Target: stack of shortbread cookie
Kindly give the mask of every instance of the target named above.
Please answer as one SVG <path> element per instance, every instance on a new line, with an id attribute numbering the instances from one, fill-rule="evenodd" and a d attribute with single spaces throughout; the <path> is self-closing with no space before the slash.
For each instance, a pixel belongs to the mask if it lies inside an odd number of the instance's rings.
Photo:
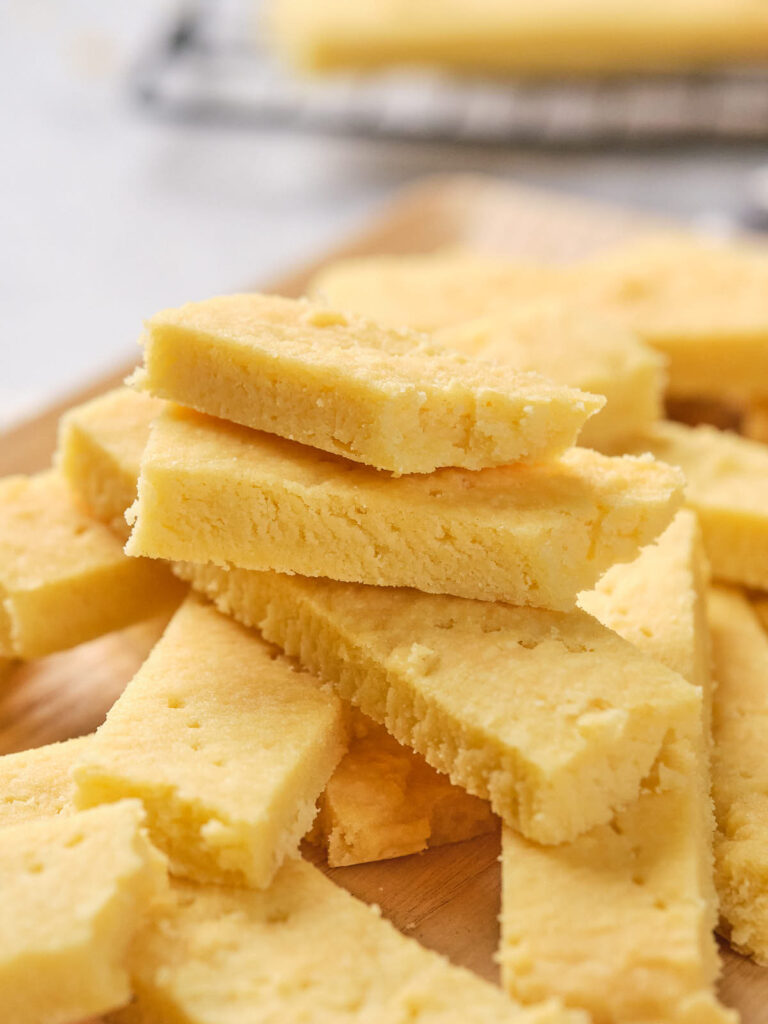
<path id="1" fill-rule="evenodd" d="M 255 294 L 226 296 L 159 313 L 145 326 L 143 367 L 122 387 L 71 411 L 62 420 L 55 468 L 36 477 L 0 480 L 0 653 L 9 663 L 66 648 L 157 613 L 175 611 L 164 634 L 95 735 L 0 758 L 0 1002 L 12 1024 L 64 1024 L 107 1012 L 113 1022 L 208 1024 L 295 1021 L 693 1024 L 736 1020 L 716 999 L 716 926 L 743 953 L 768 962 L 768 767 L 760 731 L 768 708 L 768 646 L 759 591 L 768 591 L 768 449 L 743 435 L 663 420 L 664 397 L 738 410 L 747 430 L 768 402 L 768 259 L 757 249 L 706 246 L 666 235 L 576 266 L 522 266 L 467 252 L 344 261 L 323 271 L 302 300 Z M 502 826 L 501 991 L 406 938 L 299 855 L 304 839 L 335 867 L 399 856 L 489 832 Z"/>

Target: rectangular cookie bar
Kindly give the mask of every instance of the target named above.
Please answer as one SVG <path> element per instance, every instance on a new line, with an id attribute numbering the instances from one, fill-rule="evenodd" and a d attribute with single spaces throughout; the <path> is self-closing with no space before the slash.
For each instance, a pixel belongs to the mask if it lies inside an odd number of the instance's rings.
<path id="1" fill-rule="evenodd" d="M 74 769 L 77 804 L 82 807 L 137 796 L 147 808 L 149 830 L 154 842 L 169 855 L 172 872 L 192 878 L 258 887 L 267 887 L 283 859 L 295 854 L 315 815 L 315 803 L 344 751 L 346 739 L 340 701 L 309 674 L 299 671 L 260 638 L 194 597 L 187 598 L 164 634 L 92 739 Z"/>
<path id="2" fill-rule="evenodd" d="M 718 919 L 712 867 L 713 818 L 709 793 L 708 715 L 706 708 L 688 732 L 672 727 L 658 762 L 643 781 L 640 798 L 621 809 L 611 822 L 591 830 L 572 843 L 553 848 L 535 845 L 507 828 L 503 830 L 501 943 L 499 953 L 503 982 L 510 994 L 524 1003 L 535 1002 L 545 990 L 559 996 L 568 1005 L 585 1008 L 596 1022 L 643 1020 L 733 1022 L 736 1016 L 718 1004 L 713 989 L 720 968 L 713 931 Z M 580 596 L 582 605 L 641 649 L 681 673 L 704 694 L 704 706 L 710 702 L 709 643 L 706 614 L 707 569 L 695 515 L 683 509 L 657 543 L 645 549 L 635 563 L 610 569 L 595 591 Z"/>
<path id="3" fill-rule="evenodd" d="M 75 787 L 70 775 L 73 766 L 85 751 L 90 740 L 89 736 L 73 739 L 11 754 L 0 756 L 0 828 L 36 819 L 75 812 L 74 799 Z"/>
<path id="4" fill-rule="evenodd" d="M 710 567 L 704 551 L 702 531 L 696 514 L 688 509 L 681 509 L 671 524 L 655 543 L 645 548 L 634 562 L 611 567 L 594 589 L 580 594 L 579 604 L 586 611 L 640 649 L 699 687 L 706 696 L 711 687 L 711 656 L 705 597 L 710 575 Z"/>
<path id="5" fill-rule="evenodd" d="M 765 396 L 768 391 L 768 312 L 765 299 L 768 288 L 768 246 L 705 242 L 681 232 L 653 236 L 611 249 L 580 266 L 574 266 L 568 286 L 588 304 L 619 316 L 647 343 L 667 358 L 670 393 L 674 396 L 726 395 Z"/>
<path id="6" fill-rule="evenodd" d="M 317 304 L 272 295 L 242 294 L 215 298 L 160 312 L 148 321 L 144 338 L 144 366 L 132 377 L 132 384 L 154 395 L 203 412 L 396 473 L 426 473 L 444 465 L 476 469 L 557 455 L 573 444 L 586 419 L 601 408 L 605 400 L 500 363 L 492 365 L 443 348 L 413 330 L 388 328 Z"/>
<path id="7" fill-rule="evenodd" d="M 610 459 L 588 449 L 572 449 L 556 462 L 515 465 L 476 472 L 454 469 L 437 470 L 434 474 L 394 478 L 373 469 L 300 445 L 172 406 L 154 422 L 142 463 L 138 498 L 129 515 L 134 527 L 126 548 L 128 554 L 326 577 L 383 586 L 411 586 L 423 591 L 566 610 L 573 607 L 578 591 L 592 586 L 612 563 L 630 559 L 668 525 L 682 497 L 680 472 L 650 459 Z"/>
<path id="8" fill-rule="evenodd" d="M 353 717 L 349 748 L 328 783 L 319 801 L 319 812 L 308 841 L 326 848 L 328 865 L 338 867 L 408 855 L 428 848 L 470 839 L 495 830 L 499 824 L 488 803 L 452 784 L 447 775 L 437 772 L 420 756 L 398 742 L 385 729 L 359 713 Z"/>
<path id="9" fill-rule="evenodd" d="M 710 0 L 692 5 L 688 0 L 652 0 L 641 5 L 589 0 L 573 4 L 557 0 L 542 0 L 534 5 L 477 0 L 469 6 L 457 0 L 411 7 L 398 0 L 377 0 L 373 6 L 350 0 L 328 0 L 320 6 L 308 0 L 270 0 L 268 28 L 281 56 L 300 71 L 324 72 L 341 69 L 364 71 L 390 65 L 436 65 L 456 73 L 542 76 L 687 71 L 737 63 L 761 63 L 768 55 L 768 17 L 763 4 L 754 0 Z"/>
<path id="10" fill-rule="evenodd" d="M 428 332 L 463 323 L 496 311 L 505 312 L 532 299 L 550 298 L 561 293 L 559 269 L 520 262 L 466 250 L 449 250 L 426 254 L 404 255 L 376 255 L 346 258 L 328 264 L 312 277 L 308 291 L 314 299 L 393 327 L 404 326 Z"/>
<path id="11" fill-rule="evenodd" d="M 566 264 L 533 264 L 463 251 L 448 251 L 416 256 L 371 256 L 339 260 L 320 271 L 310 283 L 310 293 L 343 309 L 387 323 L 402 324 L 429 331 L 492 314 L 504 314 L 532 301 L 563 301 L 575 317 L 608 316 L 632 332 L 666 359 L 669 392 L 674 398 L 724 395 L 765 396 L 768 385 L 768 323 L 764 296 L 768 287 L 768 246 L 707 243 L 685 232 L 643 233 L 642 237 L 600 252 L 590 259 Z"/>
<path id="12" fill-rule="evenodd" d="M 92 516 L 108 525 L 120 538 L 127 539 L 129 531 L 124 512 L 135 500 L 142 453 L 148 440 L 151 422 L 163 407 L 162 401 L 122 386 L 68 411 L 60 420 L 56 460 L 57 467 Z"/>
<path id="13" fill-rule="evenodd" d="M 505 822 L 544 843 L 562 843 L 600 822 L 609 821 L 615 807 L 635 797 L 669 730 L 684 728 L 701 713 L 701 695 L 680 676 L 641 653 L 584 612 L 562 613 L 286 575 L 185 565 L 176 570 L 215 600 L 221 609 L 259 627 L 265 636 L 335 687 L 340 694 L 472 794 L 488 800 Z"/>

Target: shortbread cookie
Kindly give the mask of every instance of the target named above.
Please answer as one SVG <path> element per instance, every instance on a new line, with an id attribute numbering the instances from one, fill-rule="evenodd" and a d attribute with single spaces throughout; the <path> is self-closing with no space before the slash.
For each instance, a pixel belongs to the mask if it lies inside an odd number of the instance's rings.
<path id="1" fill-rule="evenodd" d="M 700 693 L 674 672 L 647 657 L 584 612 L 561 613 L 285 575 L 185 565 L 176 570 L 215 600 L 221 609 L 259 627 L 265 636 L 335 686 L 339 693 L 471 793 L 486 799 L 506 822 L 541 842 L 560 843 L 611 817 L 614 809 L 637 795 L 641 781 L 654 763 L 669 730 L 686 728 L 701 713 Z"/>
<path id="2" fill-rule="evenodd" d="M 496 828 L 498 821 L 487 802 L 467 793 L 366 717 L 358 714 L 350 738 L 350 745 L 319 800 L 319 812 L 309 838 L 326 847 L 329 865 L 338 866 L 416 853 L 427 847 L 465 840 Z M 127 534 L 124 512 L 135 497 L 141 454 L 149 436 L 150 424 L 161 402 L 125 387 L 107 394 L 69 412 L 60 433 L 59 460 L 62 471 L 92 514 Z"/>
<path id="3" fill-rule="evenodd" d="M 386 586 L 412 586 L 422 591 L 566 610 L 573 607 L 578 591 L 590 587 L 612 563 L 629 560 L 668 525 L 682 498 L 680 472 L 651 459 L 610 459 L 588 449 L 573 449 L 557 461 L 471 472 L 447 468 L 431 474 L 397 478 L 316 450 L 172 406 L 154 422 L 142 463 L 138 500 L 129 514 L 134 528 L 125 551 L 135 555 L 302 574 Z"/>
<path id="4" fill-rule="evenodd" d="M 350 0 L 328 0 L 319 6 L 309 0 L 270 0 L 268 31 L 283 58 L 302 71 L 354 70 L 358 72 L 389 65 L 436 65 L 457 72 L 545 76 L 642 72 L 691 71 L 737 63 L 761 64 L 768 56 L 768 16 L 760 0 L 711 0 L 693 5 L 685 0 L 652 0 L 641 5 L 608 3 L 604 0 L 582 0 L 578 5 L 564 4 L 562 0 L 542 0 L 534 5 L 475 0 L 471 7 L 458 1 L 407 6 L 400 0 L 378 0 L 373 4 Z M 461 225 L 461 208 L 449 207 L 443 215 L 450 224 L 455 216 Z M 466 109 L 471 132 L 471 108 Z M 581 122 L 576 120 L 576 138 Z"/>
<path id="5" fill-rule="evenodd" d="M 149 829 L 155 843 L 169 855 L 173 872 L 198 879 L 266 887 L 285 858 L 296 855 L 300 839 L 309 828 L 316 813 L 316 802 L 345 748 L 345 733 L 340 702 L 312 676 L 298 670 L 257 636 L 195 598 L 188 598 L 88 745 L 74 771 L 78 806 L 88 806 L 129 797 L 140 797 L 147 808 Z"/>
<path id="6" fill-rule="evenodd" d="M 0 480 L 0 655 L 29 659 L 65 649 L 165 612 L 181 599 L 183 590 L 166 567 L 147 560 L 126 558 L 119 542 L 105 526 L 88 518 L 78 507 L 65 481 L 56 472 L 46 472 L 33 477 L 15 476 Z"/>
<path id="7" fill-rule="evenodd" d="M 561 997 L 566 1004 L 587 1009 L 598 1024 L 617 1021 L 732 1022 L 736 1017 L 717 1003 L 713 988 L 720 967 L 713 932 L 718 919 L 712 867 L 712 815 L 709 794 L 708 716 L 706 710 L 690 731 L 671 729 L 661 757 L 644 781 L 639 799 L 620 810 L 611 823 L 593 829 L 572 843 L 553 848 L 535 845 L 509 829 L 503 831 L 501 943 L 499 955 L 505 988 L 523 1002 L 535 1002 L 545 990 Z M 705 707 L 710 702 L 709 643 L 706 615 L 707 570 L 695 515 L 684 509 L 656 544 L 646 548 L 634 564 L 612 568 L 595 591 L 581 596 L 581 604 L 641 649 L 680 672 L 703 693 Z"/>
<path id="8" fill-rule="evenodd" d="M 74 799 L 75 788 L 71 776 L 72 767 L 84 753 L 91 737 L 82 737 L 16 753 L 0 756 L 0 828 L 42 818 L 75 812 Z"/>
<path id="9" fill-rule="evenodd" d="M 433 847 L 473 838 L 497 829 L 498 821 L 487 801 L 475 797 L 430 766 L 421 756 L 399 743 L 381 726 L 359 714 L 354 719 L 348 750 L 329 781 L 319 803 L 319 813 L 309 839 L 313 844 L 325 847 L 329 865 L 336 867 L 408 855 Z"/>
<path id="10" fill-rule="evenodd" d="M 584 422 L 605 404 L 604 399 L 511 367 L 475 360 L 435 344 L 427 337 L 407 329 L 396 330 L 316 304 L 269 295 L 243 294 L 216 298 L 161 312 L 148 321 L 144 344 L 144 366 L 131 378 L 134 386 L 196 410 L 321 449 L 370 466 L 399 473 L 426 473 L 444 465 L 476 469 L 557 455 L 573 444 Z"/>

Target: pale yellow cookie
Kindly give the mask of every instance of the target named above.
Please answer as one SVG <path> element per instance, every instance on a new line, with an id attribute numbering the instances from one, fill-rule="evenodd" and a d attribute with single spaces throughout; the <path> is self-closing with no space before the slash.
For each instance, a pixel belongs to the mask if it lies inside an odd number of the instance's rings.
<path id="1" fill-rule="evenodd" d="M 0 655 L 29 659 L 65 649 L 169 610 L 182 597 L 183 590 L 165 566 L 146 560 L 126 558 L 120 543 L 105 526 L 92 520 L 80 509 L 65 481 L 56 472 L 46 472 L 33 477 L 15 476 L 0 480 Z"/>
<path id="2" fill-rule="evenodd" d="M 427 337 L 406 329 L 396 330 L 316 304 L 269 295 L 243 294 L 220 297 L 161 312 L 148 321 L 144 341 L 144 366 L 132 377 L 133 386 L 199 411 L 287 438 L 361 463 L 398 473 L 426 473 L 444 465 L 476 469 L 554 456 L 573 444 L 584 422 L 604 405 L 604 399 L 503 364 L 489 364 L 442 348 Z"/>
<path id="3" fill-rule="evenodd" d="M 138 499 L 129 514 L 134 528 L 125 551 L 137 555 L 300 574 L 386 586 L 412 586 L 422 591 L 566 610 L 573 607 L 577 592 L 591 586 L 612 563 L 629 560 L 669 524 L 682 498 L 680 472 L 651 459 L 612 459 L 587 449 L 572 449 L 557 461 L 518 465 L 474 472 L 455 469 L 397 478 L 329 454 L 172 406 L 156 419 L 143 457 Z"/>
<path id="4" fill-rule="evenodd" d="M 140 943 L 135 977 L 136 999 L 129 1007 L 109 1018 L 111 1024 L 253 1024 L 308 1022 L 319 1024 L 369 1024 L 396 1022 L 425 1024 L 589 1024 L 585 1015 L 562 1009 L 553 999 L 540 1007 L 523 1010 L 497 988 L 402 935 L 373 908 L 357 900 L 308 863 L 296 859 L 284 865 L 267 891 L 256 892 L 216 886 L 174 885 L 174 903 L 159 926 L 147 929 Z"/>
<path id="5" fill-rule="evenodd" d="M 717 1003 L 713 988 L 720 967 L 712 931 L 717 922 L 717 903 L 712 874 L 712 817 L 709 789 L 708 705 L 710 692 L 709 641 L 705 608 L 707 571 L 695 515 L 683 509 L 657 543 L 645 549 L 634 564 L 612 568 L 594 591 L 580 595 L 582 605 L 642 650 L 684 675 L 704 696 L 703 715 L 686 730 L 670 729 L 661 757 L 644 781 L 639 799 L 620 810 L 613 821 L 590 831 L 572 843 L 553 848 L 534 845 L 508 828 L 503 831 L 501 943 L 499 953 L 503 982 L 512 996 L 528 1004 L 550 991 L 569 1005 L 586 1008 L 596 1022 L 622 1021 L 717 1022 L 735 1021 L 735 1016 Z"/>
<path id="6" fill-rule="evenodd" d="M 670 729 L 683 729 L 700 714 L 701 695 L 677 674 L 657 663 L 580 610 L 567 614 L 386 588 L 358 586 L 295 576 L 185 564 L 176 570 L 215 600 L 219 608 L 248 623 L 258 624 L 264 635 L 334 685 L 339 693 L 471 793 L 490 801 L 495 812 L 526 834 L 546 843 L 560 843 L 611 817 L 613 809 L 636 796 Z"/>
<path id="7" fill-rule="evenodd" d="M 299 842 L 315 817 L 317 800 L 343 753 L 346 739 L 340 702 L 311 675 L 297 670 L 259 637 L 191 596 L 175 615 L 165 633 L 88 744 L 74 770 L 78 806 L 90 806 L 131 796 L 143 800 L 153 841 L 169 855 L 173 872 L 197 879 L 266 887 L 285 858 L 296 855 Z"/>
<path id="8" fill-rule="evenodd" d="M 82 1021 L 127 1004 L 131 996 L 129 944 L 167 888 L 165 860 L 150 844 L 143 827 L 144 813 L 138 801 L 123 801 L 113 805 L 69 815 L 46 817 L 4 827 L 0 831 L 0 1003 L 4 1024 L 66 1024 Z"/>

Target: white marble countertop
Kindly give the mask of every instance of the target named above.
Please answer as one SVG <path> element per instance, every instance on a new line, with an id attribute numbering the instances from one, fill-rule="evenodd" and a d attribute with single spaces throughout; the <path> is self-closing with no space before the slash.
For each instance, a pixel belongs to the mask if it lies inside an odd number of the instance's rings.
<path id="1" fill-rule="evenodd" d="M 10 0 L 4 7 L 0 52 L 5 101 L 0 111 L 0 132 L 4 151 L 0 166 L 0 285 L 2 320 L 0 339 L 0 427 L 8 424 L 129 357 L 143 318 L 159 308 L 256 282 L 312 255 L 358 224 L 401 185 L 427 173 L 480 171 L 680 215 L 717 226 L 738 216 L 756 168 L 768 161 L 766 147 L 698 148 L 563 153 L 360 140 L 155 122 L 132 102 L 125 85 L 125 69 L 155 29 L 159 5 L 142 0 L 126 5 L 83 0 Z"/>

